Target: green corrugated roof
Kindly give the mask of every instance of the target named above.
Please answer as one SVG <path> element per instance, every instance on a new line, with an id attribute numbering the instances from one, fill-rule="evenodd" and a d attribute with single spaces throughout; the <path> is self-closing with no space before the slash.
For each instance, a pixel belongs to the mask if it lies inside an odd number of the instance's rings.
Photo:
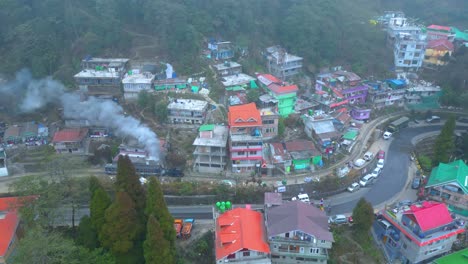
<path id="1" fill-rule="evenodd" d="M 447 164 L 443 163 L 440 163 L 439 166 L 433 169 L 430 176 L 426 187 L 428 187 L 446 184 L 451 182 L 455 182 L 462 188 L 465 193 L 468 193 L 468 167 L 462 160 L 458 160 Z"/>
<path id="2" fill-rule="evenodd" d="M 203 131 L 210 131 L 214 130 L 215 125 L 213 124 L 206 124 L 201 126 L 200 126 L 199 130 L 200 132 Z"/>
<path id="3" fill-rule="evenodd" d="M 435 264 L 455 264 L 468 263 L 468 249 L 465 249 L 458 251 L 449 255 L 439 258 L 435 260 L 434 261 Z"/>
<path id="4" fill-rule="evenodd" d="M 344 139 L 350 140 L 354 140 L 356 137 L 358 133 L 358 131 L 347 131 L 343 136 Z"/>
<path id="5" fill-rule="evenodd" d="M 468 41 L 468 33 L 466 32 L 461 31 L 457 28 L 456 27 L 452 27 L 451 29 L 454 34 L 455 32 L 455 39 L 460 39 L 464 41 Z"/>
<path id="6" fill-rule="evenodd" d="M 258 86 L 254 80 L 251 80 L 250 83 L 250 88 L 253 89 L 258 89 Z"/>

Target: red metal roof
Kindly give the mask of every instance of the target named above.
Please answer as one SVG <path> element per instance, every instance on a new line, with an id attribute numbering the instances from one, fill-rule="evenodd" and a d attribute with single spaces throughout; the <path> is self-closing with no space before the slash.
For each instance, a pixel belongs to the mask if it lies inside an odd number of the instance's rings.
<path id="1" fill-rule="evenodd" d="M 334 103 L 330 104 L 330 108 L 332 108 L 340 106 L 348 103 L 348 100 L 347 99 L 340 102 L 336 103 Z"/>
<path id="2" fill-rule="evenodd" d="M 5 198 L 0 198 L 0 211 L 6 213 L 5 217 L 0 219 L 0 256 L 5 256 L 11 241 L 15 235 L 16 229 L 19 223 L 19 219 L 17 211 L 17 208 L 19 204 L 19 197 L 7 197 Z"/>
<path id="3" fill-rule="evenodd" d="M 429 230 L 451 223 L 453 220 L 445 204 L 441 203 L 423 202 L 422 207 L 415 206 L 411 206 L 409 211 L 405 212 L 404 214 L 413 216 L 423 232 Z"/>
<path id="4" fill-rule="evenodd" d="M 454 46 L 452 42 L 451 42 L 446 39 L 436 39 L 438 40 L 433 40 L 429 41 L 427 45 L 427 49 L 445 50 L 452 51 L 454 50 Z"/>
<path id="5" fill-rule="evenodd" d="M 64 129 L 55 133 L 52 141 L 53 143 L 62 142 L 70 142 L 79 141 L 83 140 L 84 136 L 85 138 L 89 130 L 86 128 L 71 128 L 69 129 Z"/>
<path id="6" fill-rule="evenodd" d="M 255 104 L 256 103 L 248 103 L 250 104 L 238 105 L 229 107 L 228 118 L 229 125 L 232 127 L 257 126 L 261 126 L 262 124 L 260 113 Z"/>
<path id="7" fill-rule="evenodd" d="M 263 217 L 261 213 L 245 208 L 237 208 L 226 212 L 218 217 L 216 221 L 216 234 L 215 238 L 216 258 L 217 261 L 237 252 L 244 249 L 269 254 L 270 250 L 269 246 L 266 240 Z"/>
<path id="8" fill-rule="evenodd" d="M 263 84 L 267 86 L 272 83 L 281 83 L 282 81 L 276 77 L 270 74 L 257 74 L 257 79 Z"/>
<path id="9" fill-rule="evenodd" d="M 296 151 L 306 151 L 311 150 L 316 151 L 316 149 L 312 141 L 302 140 L 295 140 L 291 141 L 285 142 L 285 146 L 287 151 L 291 152 Z"/>
<path id="10" fill-rule="evenodd" d="M 276 83 L 271 83 L 273 84 L 268 85 L 268 88 L 276 94 L 280 94 L 297 92 L 298 90 L 298 89 L 297 85 L 284 85 Z"/>
<path id="11" fill-rule="evenodd" d="M 431 25 L 427 27 L 429 29 L 438 30 L 449 31 L 450 33 L 451 29 L 451 28 L 447 26 L 436 25 L 432 24 L 434 25 Z"/>

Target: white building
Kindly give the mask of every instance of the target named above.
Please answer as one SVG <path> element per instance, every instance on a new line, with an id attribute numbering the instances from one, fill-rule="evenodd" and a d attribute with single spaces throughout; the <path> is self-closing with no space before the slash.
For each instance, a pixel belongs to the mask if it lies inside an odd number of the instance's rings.
<path id="1" fill-rule="evenodd" d="M 133 70 L 126 74 L 122 81 L 124 92 L 124 98 L 127 100 L 137 99 L 139 93 L 144 90 L 149 91 L 152 89 L 152 85 L 155 78 L 155 76 L 149 72 L 143 72 L 141 73 L 137 70 Z"/>
<path id="2" fill-rule="evenodd" d="M 273 46 L 266 49 L 267 55 L 267 67 L 270 73 L 280 78 L 281 79 L 285 79 L 289 77 L 297 74 L 301 72 L 303 59 L 302 57 L 297 56 L 287 53 L 285 49 L 279 46 Z"/>
<path id="3" fill-rule="evenodd" d="M 168 122 L 175 124 L 203 124 L 204 120 L 205 120 L 206 114 L 208 107 L 208 102 L 202 100 L 186 99 L 175 99 L 167 106 L 168 112 Z"/>
<path id="4" fill-rule="evenodd" d="M 412 34 L 406 33 L 400 33 L 396 36 L 396 40 L 394 46 L 394 61 L 396 69 L 409 70 L 413 70 L 417 71 L 422 65 L 424 58 L 427 41 L 427 35 L 422 32 Z"/>
<path id="5" fill-rule="evenodd" d="M 226 166 L 227 156 L 227 150 L 228 130 L 227 126 L 222 126 L 211 124 L 201 125 L 199 129 L 199 136 L 194 140 L 193 146 L 195 146 L 194 157 L 194 170 L 203 173 L 218 173 L 224 170 Z"/>

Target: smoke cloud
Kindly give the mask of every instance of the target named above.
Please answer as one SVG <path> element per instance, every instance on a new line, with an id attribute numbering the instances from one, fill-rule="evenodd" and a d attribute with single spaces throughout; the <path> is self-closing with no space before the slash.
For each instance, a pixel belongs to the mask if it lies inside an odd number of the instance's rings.
<path id="1" fill-rule="evenodd" d="M 138 140 L 139 144 L 143 145 L 151 158 L 159 161 L 159 141 L 156 134 L 149 128 L 133 117 L 124 115 L 123 107 L 110 100 L 102 100 L 92 97 L 85 101 L 81 101 L 79 94 L 66 91 L 65 85 L 49 77 L 41 79 L 34 79 L 28 70 L 21 70 L 16 74 L 16 78 L 12 81 L 0 85 L 0 94 L 14 96 L 19 99 L 19 107 L 22 112 L 31 112 L 41 108 L 50 103 L 60 104 L 62 105 L 65 118 L 87 120 L 93 126 L 107 127 L 113 129 L 116 135 L 123 137 L 132 137 Z"/>

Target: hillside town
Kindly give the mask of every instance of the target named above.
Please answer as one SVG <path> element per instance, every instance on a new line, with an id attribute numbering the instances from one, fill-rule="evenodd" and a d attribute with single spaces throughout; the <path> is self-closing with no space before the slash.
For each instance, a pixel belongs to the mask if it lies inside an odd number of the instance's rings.
<path id="1" fill-rule="evenodd" d="M 114 181 L 118 171 L 119 156 L 128 156 L 143 185 L 154 175 L 163 182 L 186 181 L 224 185 L 228 190 L 250 185 L 265 186 L 263 204 L 255 201 L 232 205 L 227 200 L 211 207 L 210 229 L 214 231 L 213 248 L 216 263 L 352 263 L 330 261 L 336 242 L 335 229 L 352 227 L 356 222 L 353 210 L 343 207 L 353 194 L 368 197 L 380 180 L 388 185 L 398 182 L 399 188 L 390 199 L 374 203 L 370 235 L 387 263 L 465 263 L 468 250 L 457 245 L 467 245 L 466 224 L 468 217 L 468 168 L 462 154 L 428 168 L 422 168 L 423 162 L 417 157 L 430 156 L 437 134 L 432 134 L 410 146 L 404 146 L 403 135 L 408 127 L 420 129 L 442 125 L 452 112 L 457 115 L 454 140 L 461 140 L 467 133 L 468 119 L 463 109 L 441 105 L 440 99 L 444 91 L 441 87 L 420 77 L 420 71 L 427 70 L 435 71 L 446 65 L 455 51 L 468 46 L 468 33 L 455 27 L 440 25 L 422 26 L 413 22 L 401 12 L 388 12 L 369 22 L 385 31 L 387 44 L 394 57 L 391 77 L 384 79 L 359 75 L 346 66 L 323 67 L 314 77 L 304 73 L 303 58 L 278 45 L 263 48 L 263 71 L 245 71 L 241 61 L 250 54 L 230 41 L 218 38 L 208 38 L 200 55 L 208 64 L 210 71 L 181 76 L 170 63 L 151 59 L 134 61 L 128 58 L 86 57 L 81 60 L 81 70 L 74 75 L 74 93 L 61 89 L 59 99 L 47 103 L 62 103 L 53 110 L 57 118 L 38 118 L 34 120 L 7 120 L 0 122 L 0 180 L 41 173 L 27 156 L 43 148 L 50 148 L 53 153 L 65 157 L 88 159 L 105 153 L 105 158 L 92 166 L 93 173 Z M 8 206 L 16 197 L 0 198 L 0 230 L 9 230 L 0 234 L 0 263 L 6 263 L 15 246 L 21 220 L 18 209 L 10 210 Z M 178 242 L 194 239 L 191 235 L 198 226 L 198 219 L 173 216 Z M 308 186 L 323 183 L 328 176 L 340 184 L 333 190 L 321 191 Z M 390 144 L 400 144 L 404 163 L 389 154 L 396 150 Z M 147 112 L 152 106 L 154 115 L 162 118 L 149 117 Z M 402 174 L 393 180 L 397 166 Z M 1 85 L 9 86 L 9 81 L 1 80 Z M 91 104 L 100 104 L 100 108 L 92 109 Z M 423 151 L 424 143 L 432 146 Z"/>

